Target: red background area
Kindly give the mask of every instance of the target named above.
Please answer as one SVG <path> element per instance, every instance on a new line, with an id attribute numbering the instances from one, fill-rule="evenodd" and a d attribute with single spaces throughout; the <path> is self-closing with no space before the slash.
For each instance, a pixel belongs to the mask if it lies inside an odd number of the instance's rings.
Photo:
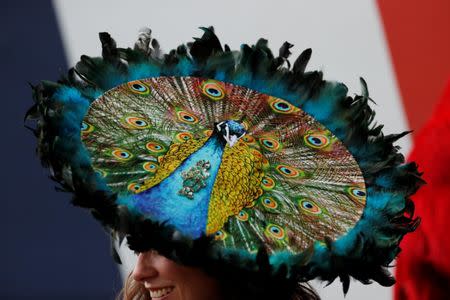
<path id="1" fill-rule="evenodd" d="M 395 288 L 395 300 L 415 300 L 444 299 L 448 297 L 450 292 L 450 241 L 447 237 L 450 224 L 448 213 L 450 206 L 449 196 L 450 192 L 450 155 L 448 151 L 450 132 L 450 80 L 442 98 L 441 96 L 447 81 L 450 77 L 450 0 L 421 1 L 415 0 L 406 1 L 378 0 L 379 9 L 383 22 L 392 60 L 410 128 L 419 131 L 414 137 L 414 146 L 410 158 L 419 164 L 420 170 L 424 172 L 423 178 L 428 182 L 413 198 L 416 206 L 416 214 L 422 218 L 422 222 L 416 232 L 406 236 L 401 245 L 403 250 L 397 261 L 397 270 L 396 274 L 398 282 Z M 440 104 L 436 106 L 440 97 Z"/>
<path id="2" fill-rule="evenodd" d="M 450 240 L 448 236 L 450 221 L 448 214 L 450 210 L 450 154 L 448 150 L 450 146 L 450 90 L 450 82 L 449 80 L 445 93 L 436 107 L 432 117 L 417 135 L 410 160 L 415 161 L 419 164 L 420 170 L 424 172 L 423 177 L 427 183 L 412 197 L 416 206 L 416 215 L 420 216 L 422 221 L 416 232 L 406 235 L 401 244 L 402 251 L 397 259 L 397 284 L 395 288 L 395 300 L 428 300 L 449 299 L 450 293 Z"/>
<path id="3" fill-rule="evenodd" d="M 450 0 L 437 0 L 429 1 L 411 0 L 407 1 L 377 0 L 378 6 L 383 22 L 392 60 L 410 128 L 414 130 L 419 130 L 431 115 L 433 108 L 443 91 L 450 72 Z"/>

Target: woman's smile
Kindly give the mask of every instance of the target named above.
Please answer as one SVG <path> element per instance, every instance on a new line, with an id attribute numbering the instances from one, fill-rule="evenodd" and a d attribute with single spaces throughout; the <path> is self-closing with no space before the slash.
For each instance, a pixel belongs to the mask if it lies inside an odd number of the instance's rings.
<path id="1" fill-rule="evenodd" d="M 151 287 L 151 285 L 149 283 L 145 282 L 144 283 L 145 288 L 149 291 L 151 298 L 156 300 L 163 299 L 174 291 L 175 287 L 174 286 L 156 287 Z"/>

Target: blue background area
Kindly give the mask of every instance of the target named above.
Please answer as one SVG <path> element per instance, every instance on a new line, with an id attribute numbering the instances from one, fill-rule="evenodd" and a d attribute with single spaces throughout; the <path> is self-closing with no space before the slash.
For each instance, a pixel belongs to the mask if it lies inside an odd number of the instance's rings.
<path id="1" fill-rule="evenodd" d="M 55 80 L 68 69 L 51 1 L 3 1 L 0 16 L 2 35 L 0 43 L 2 98 L 1 109 L 3 124 L 1 147 L 1 155 L 3 162 L 1 170 L 2 206 L 1 228 L 3 233 L 1 245 L 2 271 L 0 275 L 0 299 L 112 299 L 121 286 L 121 281 L 114 263 L 111 259 L 108 236 L 87 211 L 71 207 L 69 194 L 56 192 L 54 188 L 55 184 L 48 178 L 48 171 L 42 168 L 35 153 L 36 140 L 32 133 L 23 127 L 23 116 L 32 103 L 31 92 L 27 82 L 37 84 L 41 79 Z"/>

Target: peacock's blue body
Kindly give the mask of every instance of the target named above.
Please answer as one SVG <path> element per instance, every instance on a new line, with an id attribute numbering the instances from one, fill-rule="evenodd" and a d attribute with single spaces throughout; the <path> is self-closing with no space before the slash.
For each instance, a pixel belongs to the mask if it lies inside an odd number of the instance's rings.
<path id="1" fill-rule="evenodd" d="M 139 194 L 133 195 L 126 198 L 120 203 L 133 207 L 141 213 L 147 216 L 151 219 L 163 222 L 168 220 L 176 227 L 182 229 L 184 233 L 194 238 L 198 238 L 206 234 L 206 228 L 210 195 L 220 166 L 225 144 L 219 140 L 221 138 L 216 135 L 208 140 L 201 148 L 192 154 L 172 173 L 166 178 L 154 187 Z M 187 172 L 196 166 L 198 162 L 205 158 L 206 156 L 211 166 L 208 171 L 209 175 L 205 182 L 205 186 L 198 190 L 195 195 L 191 200 L 187 201 L 185 196 L 181 195 L 179 190 L 175 187 L 183 187 L 183 180 L 182 173 Z"/>

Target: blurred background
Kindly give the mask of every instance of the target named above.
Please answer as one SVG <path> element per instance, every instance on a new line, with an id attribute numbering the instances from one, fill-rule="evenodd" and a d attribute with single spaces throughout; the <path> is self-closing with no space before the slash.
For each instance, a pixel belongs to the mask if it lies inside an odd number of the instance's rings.
<path id="1" fill-rule="evenodd" d="M 119 268 L 112 262 L 108 236 L 86 211 L 70 207 L 70 195 L 54 192 L 54 185 L 48 178 L 48 172 L 41 167 L 34 150 L 36 145 L 34 135 L 23 127 L 23 116 L 33 102 L 28 82 L 35 84 L 44 79 L 54 81 L 79 59 L 80 55 L 99 56 L 102 52 L 97 32 L 107 31 L 115 38 L 119 47 L 132 47 L 140 28 L 149 26 L 165 51 L 169 50 L 202 34 L 198 27 L 213 25 L 221 41 L 236 50 L 243 43 L 254 44 L 261 37 L 268 39 L 270 47 L 276 53 L 285 40 L 293 44 L 291 62 L 306 48 L 312 48 L 313 54 L 308 69 L 323 70 L 325 79 L 342 81 L 348 85 L 350 95 L 360 93 L 359 76 L 368 82 L 370 95 L 376 101 L 377 121 L 385 125 L 385 133 L 393 133 L 409 130 L 419 131 L 430 116 L 450 76 L 450 4 L 449 0 L 418 1 L 367 0 L 323 1 L 248 0 L 208 1 L 199 0 L 179 1 L 124 1 L 114 0 L 42 1 L 8 0 L 2 2 L 1 17 L 2 38 L 0 39 L 2 64 L 0 73 L 4 94 L 1 111 L 5 121 L 0 153 L 5 160 L 0 177 L 3 191 L 1 226 L 4 233 L 1 249 L 3 261 L 0 286 L 0 299 L 113 299 L 122 284 L 121 276 L 130 270 L 134 258 L 123 251 L 124 266 Z M 392 299 L 392 289 L 373 284 L 368 287 L 353 281 L 346 299 Z M 313 282 L 323 299 L 344 299 L 339 282 L 324 288 L 324 283 Z M 407 155 L 414 144 L 415 132 L 399 141 L 403 153 Z"/>

